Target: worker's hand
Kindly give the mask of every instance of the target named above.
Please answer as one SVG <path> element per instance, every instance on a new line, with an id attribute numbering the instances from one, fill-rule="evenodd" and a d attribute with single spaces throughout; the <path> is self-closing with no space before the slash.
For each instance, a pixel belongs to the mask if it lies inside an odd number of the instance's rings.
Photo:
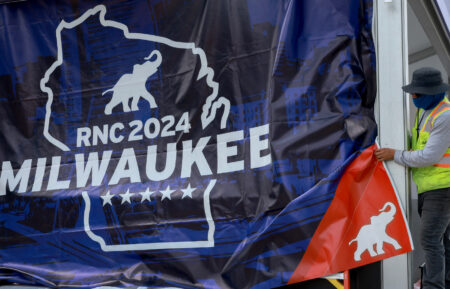
<path id="1" fill-rule="evenodd" d="M 393 160 L 394 158 L 395 150 L 390 148 L 383 148 L 376 150 L 374 153 L 376 157 L 379 161 L 386 161 Z"/>

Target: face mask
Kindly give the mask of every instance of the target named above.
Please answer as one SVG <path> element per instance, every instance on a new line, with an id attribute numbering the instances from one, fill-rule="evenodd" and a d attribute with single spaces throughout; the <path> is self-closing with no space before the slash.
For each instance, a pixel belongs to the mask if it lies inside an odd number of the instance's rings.
<path id="1" fill-rule="evenodd" d="M 440 93 L 442 94 L 432 95 L 421 95 L 420 97 L 414 98 L 413 99 L 413 103 L 414 103 L 416 107 L 421 108 L 425 110 L 431 109 L 432 108 L 439 104 L 440 101 L 444 98 L 445 94 L 446 93 Z"/>

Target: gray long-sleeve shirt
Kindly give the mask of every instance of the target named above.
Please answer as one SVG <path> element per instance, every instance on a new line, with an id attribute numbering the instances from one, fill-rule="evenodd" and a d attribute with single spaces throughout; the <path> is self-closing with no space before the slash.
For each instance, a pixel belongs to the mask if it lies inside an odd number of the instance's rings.
<path id="1" fill-rule="evenodd" d="M 435 121 L 428 140 L 424 149 L 415 151 L 406 151 L 396 150 L 394 157 L 394 161 L 397 163 L 405 166 L 418 168 L 432 165 L 438 162 L 443 156 L 446 151 L 450 146 L 450 111 L 444 111 Z M 421 129 L 426 119 L 433 109 L 429 110 L 425 110 L 420 127 Z"/>

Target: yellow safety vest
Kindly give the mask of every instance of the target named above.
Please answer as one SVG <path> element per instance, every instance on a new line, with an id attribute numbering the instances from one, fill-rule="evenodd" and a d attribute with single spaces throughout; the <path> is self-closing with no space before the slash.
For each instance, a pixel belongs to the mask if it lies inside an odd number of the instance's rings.
<path id="1" fill-rule="evenodd" d="M 422 168 L 412 168 L 413 178 L 418 188 L 418 192 L 419 194 L 424 192 L 437 189 L 450 187 L 450 149 L 449 147 L 439 162 L 430 166 Z M 450 109 L 450 103 L 446 96 L 431 112 L 426 119 L 422 128 L 418 133 L 418 121 L 424 112 L 423 109 L 420 109 L 416 118 L 414 128 L 412 132 L 412 150 L 421 150 L 425 148 L 428 139 L 433 128 L 433 125 L 436 119 L 444 112 Z"/>

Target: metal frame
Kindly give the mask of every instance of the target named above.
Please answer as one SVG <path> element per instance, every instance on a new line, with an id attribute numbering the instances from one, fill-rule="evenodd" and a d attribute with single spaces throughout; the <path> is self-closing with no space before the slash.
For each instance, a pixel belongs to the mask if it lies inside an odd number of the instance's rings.
<path id="1" fill-rule="evenodd" d="M 431 46 L 429 47 L 424 49 L 417 52 L 413 53 L 409 55 L 409 64 L 413 64 L 417 62 L 421 61 L 430 57 L 436 54 L 435 49 Z"/>
<path id="2" fill-rule="evenodd" d="M 417 17 L 427 36 L 430 41 L 431 45 L 435 50 L 442 64 L 448 75 L 450 75 L 450 39 L 447 33 L 446 26 L 445 28 L 437 7 L 434 1 L 412 0 L 407 1 Z"/>

